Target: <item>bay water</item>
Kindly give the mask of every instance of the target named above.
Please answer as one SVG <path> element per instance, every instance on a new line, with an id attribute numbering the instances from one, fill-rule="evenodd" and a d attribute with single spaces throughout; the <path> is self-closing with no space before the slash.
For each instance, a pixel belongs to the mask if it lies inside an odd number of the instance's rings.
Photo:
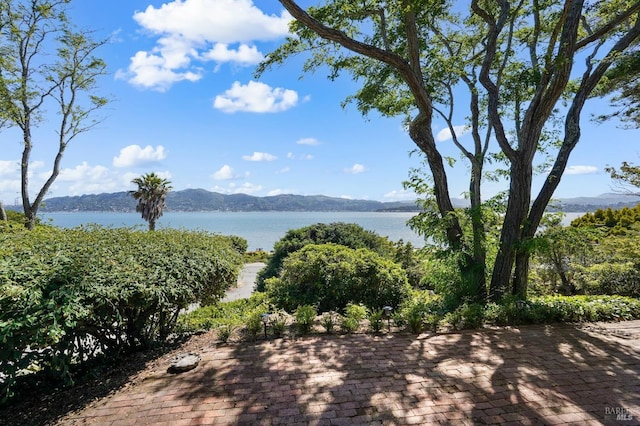
<path id="1" fill-rule="evenodd" d="M 223 235 L 234 235 L 247 239 L 249 252 L 260 249 L 271 251 L 275 243 L 285 235 L 287 231 L 319 223 L 333 223 L 337 222 L 354 223 L 381 236 L 387 237 L 392 241 L 400 241 L 409 242 L 416 247 L 424 247 L 424 239 L 408 227 L 406 223 L 416 213 L 408 212 L 219 212 L 166 212 L 158 221 L 156 225 L 158 229 L 166 228 L 200 230 Z M 147 224 L 138 213 L 94 212 L 52 212 L 39 215 L 43 221 L 62 228 L 69 228 L 89 224 L 96 224 L 108 227 L 128 227 L 139 226 L 146 230 Z M 566 227 L 571 221 L 585 213 L 567 213 L 563 221 Z"/>
<path id="2" fill-rule="evenodd" d="M 393 242 L 401 239 L 405 242 L 410 242 L 416 247 L 424 247 L 424 239 L 409 228 L 405 223 L 416 213 L 398 212 L 219 212 L 166 212 L 156 223 L 156 229 L 165 228 L 199 230 L 224 235 L 234 235 L 247 239 L 249 252 L 260 249 L 271 251 L 275 243 L 283 237 L 287 231 L 319 223 L 333 223 L 337 222 L 354 223 L 381 236 L 387 237 Z M 39 215 L 42 221 L 63 228 L 71 228 L 82 225 L 95 224 L 107 227 L 126 227 L 139 226 L 146 230 L 147 224 L 138 213 L 92 212 L 52 212 Z"/>

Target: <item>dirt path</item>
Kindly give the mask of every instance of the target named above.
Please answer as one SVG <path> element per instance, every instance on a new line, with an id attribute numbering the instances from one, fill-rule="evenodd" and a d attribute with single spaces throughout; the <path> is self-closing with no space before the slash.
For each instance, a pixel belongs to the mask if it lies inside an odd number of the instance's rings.
<path id="1" fill-rule="evenodd" d="M 221 301 L 226 302 L 250 297 L 253 292 L 254 286 L 258 272 L 266 265 L 260 261 L 255 263 L 249 263 L 245 264 L 238 278 L 237 287 L 228 291 L 226 295 Z"/>

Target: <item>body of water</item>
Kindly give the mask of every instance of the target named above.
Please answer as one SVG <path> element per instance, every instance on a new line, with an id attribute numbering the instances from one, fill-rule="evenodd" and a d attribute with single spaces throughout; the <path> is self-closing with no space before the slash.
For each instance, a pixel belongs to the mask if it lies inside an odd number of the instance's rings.
<path id="1" fill-rule="evenodd" d="M 287 231 L 319 223 L 332 223 L 336 222 L 355 223 L 366 229 L 395 241 L 402 240 L 418 247 L 424 246 L 424 240 L 409 228 L 405 223 L 416 213 L 395 212 L 391 213 L 365 212 L 166 212 L 158 221 L 156 225 L 157 229 L 168 228 L 202 230 L 224 235 L 236 235 L 247 240 L 250 252 L 259 249 L 271 251 L 275 243 L 283 237 Z M 138 225 L 146 229 L 147 224 L 138 213 L 86 212 L 67 213 L 63 212 L 40 214 L 42 220 L 64 229 L 92 223 L 112 227 L 129 227 Z"/>
<path id="2" fill-rule="evenodd" d="M 275 243 L 283 237 L 287 231 L 319 223 L 332 223 L 336 222 L 355 223 L 366 229 L 395 241 L 401 240 L 412 243 L 416 247 L 424 247 L 424 239 L 411 230 L 405 223 L 416 213 L 397 212 L 230 212 L 167 212 L 158 220 L 157 229 L 166 228 L 202 230 L 224 235 L 237 235 L 247 240 L 250 252 L 259 249 L 271 251 Z M 141 226 L 146 229 L 147 223 L 143 221 L 139 213 L 85 212 L 71 213 L 58 212 L 41 214 L 42 221 L 48 221 L 56 226 L 67 228 L 93 223 L 104 226 L 117 227 Z M 572 220 L 585 213 L 567 213 L 562 224 L 568 226 Z"/>

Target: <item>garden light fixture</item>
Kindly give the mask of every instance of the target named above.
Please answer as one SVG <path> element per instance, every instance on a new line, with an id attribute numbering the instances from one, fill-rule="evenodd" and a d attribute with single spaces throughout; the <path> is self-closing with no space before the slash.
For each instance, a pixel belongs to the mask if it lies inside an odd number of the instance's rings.
<path id="1" fill-rule="evenodd" d="M 393 310 L 393 308 L 392 307 L 387 305 L 388 306 L 383 307 L 383 312 L 384 316 L 387 320 L 388 324 L 388 331 L 390 332 L 391 330 L 390 325 L 391 313 Z"/>
<path id="2" fill-rule="evenodd" d="M 267 325 L 270 315 L 269 313 L 265 313 L 261 314 L 261 320 L 264 326 L 264 330 L 265 340 L 267 339 Z"/>

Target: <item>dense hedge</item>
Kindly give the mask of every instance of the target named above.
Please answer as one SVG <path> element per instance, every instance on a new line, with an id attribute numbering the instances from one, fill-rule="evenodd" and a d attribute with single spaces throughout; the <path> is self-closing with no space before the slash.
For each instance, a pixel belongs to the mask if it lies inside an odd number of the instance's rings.
<path id="1" fill-rule="evenodd" d="M 443 298 L 426 291 L 414 290 L 399 308 L 395 318 L 397 326 L 404 326 L 412 332 L 418 333 L 429 329 L 434 330 L 441 326 L 452 327 L 456 329 L 473 329 L 488 325 L 511 325 L 615 321 L 640 319 L 640 299 L 621 296 L 600 295 L 560 296 L 560 295 L 533 297 L 525 301 L 510 297 L 505 298 L 499 303 L 488 303 L 484 305 L 477 303 L 465 303 L 452 310 L 448 309 Z"/>
<path id="2" fill-rule="evenodd" d="M 384 257 L 391 258 L 395 255 L 394 245 L 387 238 L 379 236 L 375 232 L 366 230 L 357 224 L 338 222 L 329 224 L 319 223 L 297 229 L 289 230 L 284 237 L 275 243 L 274 250 L 265 267 L 258 274 L 256 286 L 256 291 L 265 291 L 265 280 L 279 275 L 285 258 L 294 252 L 310 244 L 339 244 L 354 249 L 366 248 L 375 252 Z"/>
<path id="3" fill-rule="evenodd" d="M 2 385 L 0 399 L 8 397 L 12 383 L 18 373 L 25 368 L 41 369 L 68 382 L 72 381 L 71 365 L 101 354 L 106 355 L 137 349 L 166 338 L 175 326 L 180 310 L 195 302 L 210 303 L 222 297 L 226 289 L 234 284 L 242 264 L 242 254 L 237 249 L 239 241 L 209 233 L 172 230 L 147 232 L 132 228 L 105 228 L 92 226 L 65 230 L 49 227 L 37 227 L 33 231 L 4 227 L 0 232 L 0 373 L 6 376 Z"/>
<path id="4" fill-rule="evenodd" d="M 406 273 L 400 265 L 367 249 L 352 249 L 341 245 L 333 244 L 312 245 L 311 244 L 291 254 L 285 259 L 280 276 L 266 280 L 266 294 L 276 306 L 291 312 L 301 305 L 315 305 L 319 312 L 344 309 L 348 303 L 361 303 L 372 309 L 380 309 L 386 305 L 396 306 L 405 298 L 409 291 Z"/>

